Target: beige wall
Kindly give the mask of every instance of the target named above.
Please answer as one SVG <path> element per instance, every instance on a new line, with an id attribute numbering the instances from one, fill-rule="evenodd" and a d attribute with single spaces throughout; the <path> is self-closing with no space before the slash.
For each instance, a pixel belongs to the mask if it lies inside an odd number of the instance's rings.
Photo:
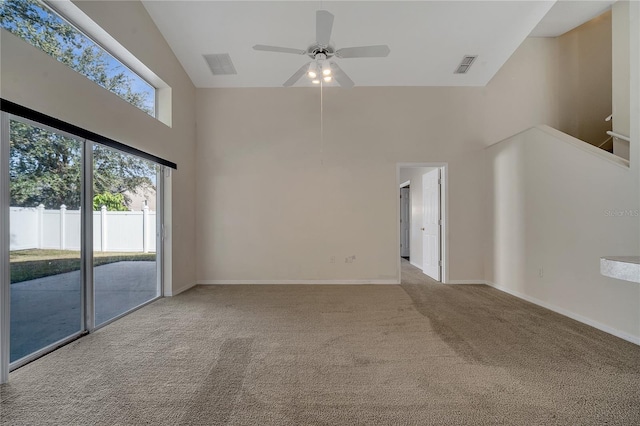
<path id="1" fill-rule="evenodd" d="M 314 88 L 274 89 L 197 89 L 197 174 L 198 278 L 199 282 L 286 280 L 359 280 L 376 282 L 397 280 L 397 202 L 396 163 L 401 162 L 447 162 L 449 166 L 449 277 L 453 280 L 483 280 L 484 215 L 483 147 L 540 122 L 556 125 L 555 80 L 555 41 L 551 39 L 529 39 L 520 47 L 486 88 L 433 87 L 326 89 L 324 95 L 324 142 L 320 140 L 320 92 Z M 345 257 L 356 255 L 354 263 L 344 263 Z"/>
<path id="2" fill-rule="evenodd" d="M 636 214 L 640 206 L 640 120 L 631 120 L 629 129 L 631 138 L 629 163 L 625 167 L 618 158 L 586 145 L 552 129 L 534 129 L 514 136 L 487 149 L 487 213 L 488 223 L 486 276 L 488 281 L 507 291 L 634 342 L 640 345 L 640 286 L 635 283 L 605 277 L 599 274 L 599 257 L 640 254 L 640 221 Z M 630 2 L 629 7 L 629 97 L 630 117 L 640 117 L 640 2 Z"/>
<path id="3" fill-rule="evenodd" d="M 630 167 L 615 161 L 617 157 L 552 129 L 534 128 L 487 148 L 487 188 L 488 214 L 487 281 L 504 290 L 640 344 L 640 288 L 639 284 L 601 276 L 599 268 L 599 257 L 640 254 L 640 221 L 637 215 L 640 208 L 638 193 L 640 180 L 637 165 Z"/>
<path id="4" fill-rule="evenodd" d="M 173 285 L 165 290 L 170 293 L 195 283 L 195 234 L 193 206 L 195 202 L 194 167 L 195 141 L 194 115 L 195 89 L 143 7 L 139 2 L 84 2 L 76 4 L 87 14 L 173 88 L 173 124 L 171 128 L 151 117 L 35 48 L 4 30 L 1 35 L 1 97 L 177 163 L 178 167 L 170 180 L 170 189 L 173 195 L 168 218 L 169 248 L 167 254 L 172 261 L 173 269 L 167 280 Z"/>
<path id="5" fill-rule="evenodd" d="M 604 121 L 612 112 L 612 20 L 610 11 L 557 38 L 558 44 L 558 61 L 560 84 L 560 107 L 562 112 L 558 129 L 579 139 L 598 146 L 608 138 L 606 131 L 611 129 L 611 123 Z M 610 142 L 605 148 L 611 148 Z"/>

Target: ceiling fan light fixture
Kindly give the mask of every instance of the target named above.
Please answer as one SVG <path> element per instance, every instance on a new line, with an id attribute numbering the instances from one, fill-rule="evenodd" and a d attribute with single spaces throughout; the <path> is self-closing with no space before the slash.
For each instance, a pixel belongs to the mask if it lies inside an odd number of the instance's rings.
<path id="1" fill-rule="evenodd" d="M 318 70 L 317 66 L 313 61 L 310 65 L 309 63 L 309 68 L 307 73 L 308 77 L 315 80 L 318 74 Z"/>
<path id="2" fill-rule="evenodd" d="M 323 79 L 327 83 L 332 81 L 332 79 L 331 75 L 325 75 Z"/>
<path id="3" fill-rule="evenodd" d="M 324 61 L 322 65 L 322 74 L 325 76 L 330 76 L 331 74 L 331 70 L 329 62 L 325 61 Z"/>
<path id="4" fill-rule="evenodd" d="M 314 84 L 320 84 L 320 80 L 316 78 L 317 79 L 313 79 L 312 82 Z"/>

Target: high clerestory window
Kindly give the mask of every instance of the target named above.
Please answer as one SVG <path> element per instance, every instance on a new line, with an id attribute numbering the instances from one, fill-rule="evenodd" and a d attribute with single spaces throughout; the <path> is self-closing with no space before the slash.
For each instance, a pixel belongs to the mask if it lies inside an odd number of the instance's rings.
<path id="1" fill-rule="evenodd" d="M 94 82 L 152 116 L 156 117 L 156 89 L 67 21 L 39 0 L 0 0 L 0 26 L 48 54 Z"/>

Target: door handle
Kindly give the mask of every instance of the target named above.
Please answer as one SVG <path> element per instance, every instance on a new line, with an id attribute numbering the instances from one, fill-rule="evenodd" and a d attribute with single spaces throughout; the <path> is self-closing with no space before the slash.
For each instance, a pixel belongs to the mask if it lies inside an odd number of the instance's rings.
<path id="1" fill-rule="evenodd" d="M 423 231 L 426 229 L 423 227 L 420 229 Z"/>

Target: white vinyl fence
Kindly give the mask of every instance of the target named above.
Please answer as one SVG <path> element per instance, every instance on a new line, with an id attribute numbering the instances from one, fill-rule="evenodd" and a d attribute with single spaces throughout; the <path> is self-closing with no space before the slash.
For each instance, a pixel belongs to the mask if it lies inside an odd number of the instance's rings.
<path id="1" fill-rule="evenodd" d="M 80 250 L 81 232 L 81 216 L 79 210 L 67 210 L 63 204 L 59 210 L 45 210 L 44 205 L 33 208 L 10 207 L 10 250 L 41 249 Z M 109 211 L 103 206 L 101 211 L 93 211 L 93 251 L 112 252 L 142 252 L 147 253 L 156 251 L 156 213 L 145 206 L 143 211 Z"/>

